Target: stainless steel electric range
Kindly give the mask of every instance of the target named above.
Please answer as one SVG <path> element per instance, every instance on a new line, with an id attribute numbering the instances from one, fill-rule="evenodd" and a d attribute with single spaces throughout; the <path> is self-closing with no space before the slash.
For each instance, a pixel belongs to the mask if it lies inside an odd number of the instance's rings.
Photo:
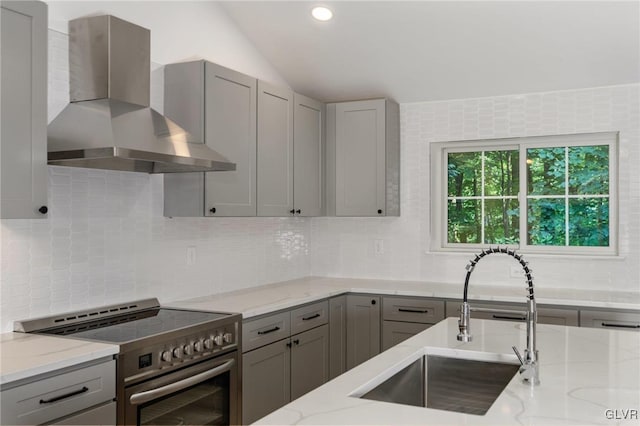
<path id="1" fill-rule="evenodd" d="M 241 314 L 209 312 L 160 307 L 158 300 L 154 298 L 43 318 L 15 322 L 14 331 L 54 335 L 120 345 L 120 349 L 116 359 L 117 388 L 116 392 L 118 424 L 134 425 L 157 424 L 169 425 L 188 424 L 241 424 L 241 370 L 240 366 Z"/>

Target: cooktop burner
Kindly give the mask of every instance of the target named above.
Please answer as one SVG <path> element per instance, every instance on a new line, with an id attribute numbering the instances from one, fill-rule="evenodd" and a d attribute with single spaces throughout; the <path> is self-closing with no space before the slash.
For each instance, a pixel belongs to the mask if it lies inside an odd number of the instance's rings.
<path id="1" fill-rule="evenodd" d="M 72 335 L 76 338 L 93 340 L 111 343 L 122 343 L 140 339 L 218 319 L 228 317 L 230 314 L 195 311 L 189 311 L 166 308 L 156 308 L 126 314 L 106 317 L 90 322 L 82 322 L 47 330 L 39 331 L 43 334 L 60 335 Z"/>

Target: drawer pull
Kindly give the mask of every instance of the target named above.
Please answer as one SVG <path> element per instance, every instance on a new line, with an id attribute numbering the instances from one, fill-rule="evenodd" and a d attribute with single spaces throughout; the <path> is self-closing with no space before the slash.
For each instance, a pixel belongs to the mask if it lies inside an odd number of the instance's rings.
<path id="1" fill-rule="evenodd" d="M 315 314 L 308 317 L 303 317 L 302 320 L 305 321 L 311 320 L 316 318 L 320 317 L 320 314 L 318 313 Z"/>
<path id="2" fill-rule="evenodd" d="M 633 325 L 619 324 L 607 323 L 603 322 L 601 323 L 602 327 L 607 327 L 622 328 L 626 328 L 635 329 L 640 328 L 640 325 L 637 325 L 639 324 Z"/>
<path id="3" fill-rule="evenodd" d="M 524 317 L 518 316 L 498 315 L 494 314 L 492 317 L 495 319 L 509 320 L 518 321 L 524 321 L 527 319 Z"/>
<path id="4" fill-rule="evenodd" d="M 402 308 L 398 308 L 399 313 L 400 312 L 415 313 L 427 313 L 430 312 L 426 309 L 416 309 Z"/>
<path id="5" fill-rule="evenodd" d="M 67 398 L 87 392 L 90 389 L 84 385 L 81 389 L 65 394 L 46 400 L 42 399 L 38 403 L 43 404 L 53 403 L 63 399 Z"/>
<path id="6" fill-rule="evenodd" d="M 277 326 L 270 329 L 256 332 L 259 335 L 264 335 L 280 330 L 280 327 Z"/>

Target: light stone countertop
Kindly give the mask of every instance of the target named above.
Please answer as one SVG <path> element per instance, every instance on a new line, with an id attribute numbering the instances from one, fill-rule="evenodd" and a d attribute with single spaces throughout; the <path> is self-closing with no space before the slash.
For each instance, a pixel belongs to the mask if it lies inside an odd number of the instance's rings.
<path id="1" fill-rule="evenodd" d="M 184 308 L 241 313 L 245 319 L 348 292 L 406 296 L 414 296 L 462 299 L 463 285 L 408 281 L 317 277 L 307 277 L 289 281 L 265 285 L 248 289 L 165 303 L 164 305 Z M 541 288 L 536 288 L 536 303 L 567 306 L 639 310 L 640 306 L 640 293 Z M 475 285 L 469 287 L 469 299 L 474 300 L 513 302 L 525 302 L 526 291 L 524 284 L 520 287 Z"/>
<path id="2" fill-rule="evenodd" d="M 97 359 L 119 353 L 119 345 L 114 345 L 77 340 L 66 338 L 14 332 L 0 333 L 0 385 L 4 386 L 13 382 Z"/>
<path id="3" fill-rule="evenodd" d="M 525 347 L 526 328 L 524 324 L 473 319 L 471 323 L 474 340 L 468 344 L 456 341 L 458 330 L 456 318 L 448 318 L 427 330 L 397 345 L 261 419 L 255 424 L 272 425 L 313 424 L 332 425 L 353 424 L 383 425 L 435 424 L 440 425 L 550 425 L 568 424 L 591 425 L 637 424 L 640 407 L 640 333 L 625 331 L 545 325 L 538 325 L 537 339 L 540 356 L 540 385 L 533 388 L 522 383 L 517 373 L 485 415 L 475 415 L 361 399 L 350 395 L 364 393 L 427 353 L 465 358 L 517 362 L 510 346 Z M 636 410 L 636 415 L 623 420 L 623 410 Z M 613 421 L 607 418 L 607 409 L 616 410 L 608 413 L 619 418 Z"/>

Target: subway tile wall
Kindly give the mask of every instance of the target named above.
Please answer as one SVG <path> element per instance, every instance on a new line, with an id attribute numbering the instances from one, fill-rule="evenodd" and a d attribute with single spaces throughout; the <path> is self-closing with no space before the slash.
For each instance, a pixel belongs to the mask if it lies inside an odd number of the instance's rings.
<path id="1" fill-rule="evenodd" d="M 319 218 L 312 221 L 312 273 L 329 276 L 421 280 L 462 284 L 466 273 L 465 266 L 473 255 L 430 252 L 430 143 L 448 141 L 612 131 L 620 131 L 619 188 L 620 257 L 612 258 L 597 258 L 527 255 L 538 288 L 554 287 L 628 291 L 640 292 L 640 84 L 510 96 L 405 104 L 401 105 L 401 185 L 402 191 L 401 218 Z M 524 285 L 523 278 L 511 278 L 511 261 L 508 257 L 494 256 L 486 259 L 476 268 L 472 278 L 472 285 Z M 375 254 L 375 240 L 381 240 L 384 252 Z"/>
<path id="2" fill-rule="evenodd" d="M 143 174 L 49 167 L 50 218 L 45 220 L 2 220 L 0 224 L 2 257 L 0 268 L 0 331 L 11 330 L 13 320 L 145 297 L 158 297 L 162 302 L 245 288 L 308 275 L 419 280 L 462 283 L 469 254 L 429 253 L 429 143 L 438 141 L 620 130 L 620 214 L 621 256 L 615 259 L 585 259 L 530 255 L 536 286 L 638 291 L 640 286 L 640 173 L 636 170 L 640 160 L 640 85 L 630 85 L 582 90 L 401 105 L 402 216 L 398 218 L 163 218 L 162 213 L 162 177 Z M 55 117 L 68 101 L 67 35 L 49 31 L 49 119 Z M 497 284 L 525 286 L 521 279 L 510 278 L 508 258 L 487 258 L 474 272 L 473 285 Z M 162 106 L 162 67 L 155 64 L 152 73 L 152 106 Z M 196 264 L 187 265 L 187 249 L 196 247 Z M 377 254 L 374 248 L 375 240 L 383 240 L 383 253 Z"/>

